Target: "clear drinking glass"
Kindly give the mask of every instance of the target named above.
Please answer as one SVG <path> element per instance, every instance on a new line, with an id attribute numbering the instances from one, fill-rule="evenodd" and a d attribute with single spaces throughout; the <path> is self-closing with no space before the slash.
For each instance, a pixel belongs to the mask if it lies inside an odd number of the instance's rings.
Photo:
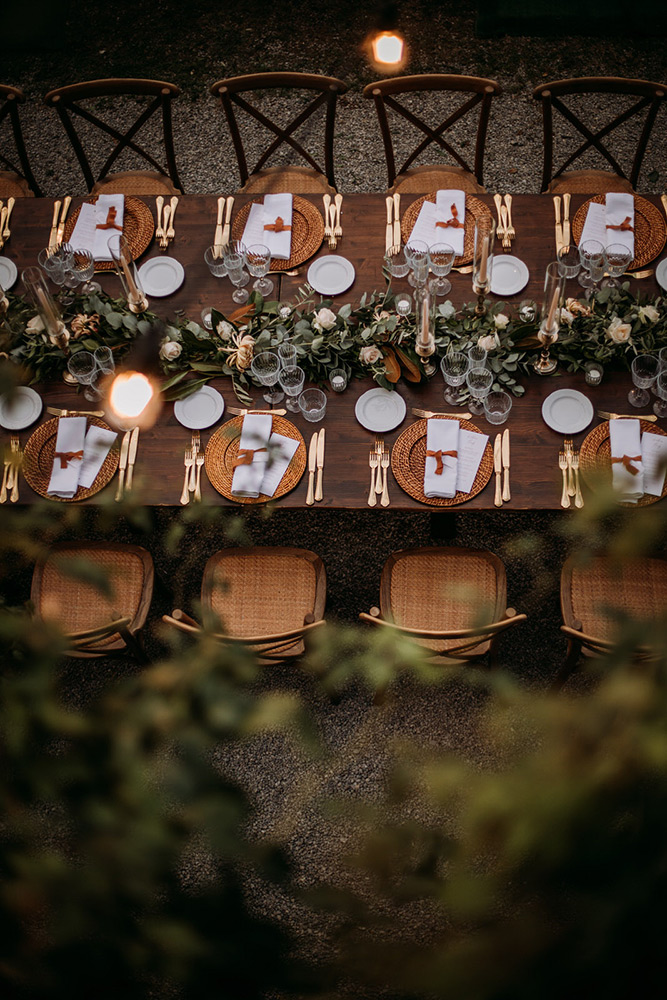
<path id="1" fill-rule="evenodd" d="M 634 387 L 628 395 L 629 402 L 636 407 L 646 406 L 650 401 L 650 394 L 646 390 L 654 384 L 660 371 L 660 362 L 656 356 L 647 354 L 637 356 L 632 360 L 631 371 Z"/>
<path id="2" fill-rule="evenodd" d="M 293 412 L 299 412 L 300 408 L 298 398 L 302 391 L 305 380 L 305 373 L 303 369 L 298 366 L 291 365 L 281 368 L 279 375 L 279 382 L 287 397 L 286 405 L 287 409 Z"/>
<path id="3" fill-rule="evenodd" d="M 295 345 L 288 341 L 286 341 L 279 345 L 277 351 L 281 364 L 284 368 L 296 366 L 297 351 Z"/>
<path id="4" fill-rule="evenodd" d="M 325 393 L 321 389 L 312 388 L 304 391 L 299 398 L 299 407 L 305 419 L 311 422 L 317 422 L 323 419 L 326 411 L 326 405 L 327 401 Z"/>
<path id="5" fill-rule="evenodd" d="M 559 273 L 566 279 L 571 279 L 577 277 L 581 269 L 581 261 L 579 251 L 577 247 L 573 245 L 563 246 L 558 252 L 557 258 Z"/>
<path id="6" fill-rule="evenodd" d="M 492 372 L 489 369 L 480 367 L 469 368 L 465 378 L 470 395 L 469 408 L 474 414 L 481 414 L 484 410 L 483 400 L 490 392 L 494 377 Z"/>
<path id="7" fill-rule="evenodd" d="M 245 261 L 249 271 L 257 279 L 252 287 L 264 297 L 268 296 L 274 290 L 274 283 L 270 279 L 266 277 L 270 268 L 271 260 L 271 254 L 269 248 L 259 243 L 247 248 L 245 255 Z"/>
<path id="8" fill-rule="evenodd" d="M 269 387 L 273 386 L 278 382 L 280 371 L 280 361 L 277 355 L 270 351 L 264 351 L 254 357 L 251 364 L 251 371 L 261 384 Z M 263 399 L 270 404 L 274 404 L 281 401 L 284 397 L 284 393 L 278 390 L 264 392 Z"/>
<path id="9" fill-rule="evenodd" d="M 89 250 L 83 249 L 74 249 L 72 256 L 71 269 L 81 284 L 80 289 L 81 293 L 88 295 L 101 292 L 101 287 L 99 283 L 92 280 L 95 270 L 95 261 L 93 255 Z"/>
<path id="10" fill-rule="evenodd" d="M 413 307 L 413 302 L 411 294 L 406 292 L 401 292 L 396 295 L 394 301 L 395 308 L 398 315 L 403 316 L 409 315 Z"/>
<path id="11" fill-rule="evenodd" d="M 658 357 L 660 364 L 660 371 L 667 369 L 667 347 L 662 347 L 658 352 Z"/>
<path id="12" fill-rule="evenodd" d="M 59 286 L 63 285 L 65 274 L 65 264 L 62 255 L 56 250 L 45 248 L 40 251 L 37 258 L 40 266 L 49 279 L 55 284 Z"/>
<path id="13" fill-rule="evenodd" d="M 451 405 L 459 405 L 459 396 L 458 389 L 465 381 L 469 366 L 469 357 L 461 351 L 448 352 L 441 360 L 440 368 L 447 387 L 444 392 L 444 399 Z"/>
<path id="14" fill-rule="evenodd" d="M 456 256 L 453 248 L 444 242 L 432 245 L 429 249 L 430 266 L 435 278 L 429 282 L 429 290 L 437 296 L 443 296 L 451 292 L 451 283 L 446 276 L 450 273 Z"/>
<path id="15" fill-rule="evenodd" d="M 579 284 L 588 291 L 588 296 L 602 278 L 604 271 L 604 246 L 599 242 L 592 239 L 579 244 L 579 255 L 582 269 L 578 279 Z"/>
<path id="16" fill-rule="evenodd" d="M 489 392 L 483 400 L 483 405 L 485 417 L 488 422 L 495 425 L 504 424 L 508 419 L 512 406 L 512 399 L 509 394 L 501 390 Z"/>
<path id="17" fill-rule="evenodd" d="M 625 272 L 633 260 L 633 253 L 622 244 L 612 244 L 604 248 L 604 259 L 605 269 L 609 276 L 602 281 L 602 285 L 606 287 L 619 287 L 620 283 L 618 280 Z"/>
<path id="18" fill-rule="evenodd" d="M 470 368 L 482 368 L 487 367 L 487 350 L 478 343 L 471 346 L 467 349 L 467 353 L 469 360 Z"/>
<path id="19" fill-rule="evenodd" d="M 407 247 L 395 246 L 389 249 L 384 258 L 384 267 L 389 274 L 395 278 L 405 278 L 408 274 L 410 270 L 410 262 Z"/>
<path id="20" fill-rule="evenodd" d="M 408 282 L 414 287 L 423 287 L 426 283 L 428 276 L 429 263 L 428 246 L 424 241 L 411 241 L 405 248 L 405 254 L 410 266 L 410 273 L 408 277 Z"/>
<path id="21" fill-rule="evenodd" d="M 661 419 L 667 417 L 667 368 L 660 371 L 655 382 L 654 389 L 659 399 L 653 405 L 653 412 Z"/>
<path id="22" fill-rule="evenodd" d="M 95 361 L 99 370 L 103 374 L 109 374 L 115 372 L 115 361 L 111 349 L 106 346 L 98 347 L 94 352 Z"/>
<path id="23" fill-rule="evenodd" d="M 86 387 L 83 394 L 85 399 L 91 401 L 99 399 L 101 394 L 94 386 L 98 373 L 98 368 L 93 353 L 86 351 L 80 351 L 70 355 L 67 365 L 69 373 L 75 377 L 78 383 Z"/>
<path id="24" fill-rule="evenodd" d="M 204 256 L 205 261 L 212 275 L 216 277 L 225 277 L 227 273 L 224 256 L 217 256 L 219 250 L 212 246 L 206 249 Z"/>

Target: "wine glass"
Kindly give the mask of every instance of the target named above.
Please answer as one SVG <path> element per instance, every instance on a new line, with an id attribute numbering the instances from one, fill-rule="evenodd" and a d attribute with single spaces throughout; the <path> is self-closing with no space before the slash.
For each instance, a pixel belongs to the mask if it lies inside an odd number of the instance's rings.
<path id="1" fill-rule="evenodd" d="M 667 369 L 664 369 L 659 372 L 654 386 L 654 390 L 659 398 L 653 405 L 653 412 L 661 419 L 667 417 Z"/>
<path id="2" fill-rule="evenodd" d="M 277 353 L 283 368 L 292 367 L 296 365 L 297 350 L 295 345 L 289 341 L 285 341 L 278 346 Z"/>
<path id="3" fill-rule="evenodd" d="M 622 244 L 612 244 L 604 248 L 604 259 L 605 269 L 608 273 L 609 277 L 605 278 L 601 284 L 605 287 L 619 287 L 620 283 L 618 280 L 625 272 L 633 259 L 633 255 L 631 251 Z"/>
<path id="4" fill-rule="evenodd" d="M 423 287 L 426 283 L 428 276 L 429 261 L 428 250 L 428 246 L 425 242 L 419 241 L 413 241 L 405 247 L 405 255 L 409 262 L 411 272 L 408 277 L 408 282 L 414 287 Z"/>
<path id="5" fill-rule="evenodd" d="M 280 364 L 280 360 L 276 354 L 270 351 L 264 351 L 254 357 L 251 364 L 251 371 L 261 384 L 270 387 L 275 385 L 278 381 L 281 368 Z M 264 392 L 263 399 L 270 404 L 274 404 L 281 401 L 284 397 L 284 393 L 278 390 Z"/>
<path id="6" fill-rule="evenodd" d="M 98 368 L 93 354 L 88 351 L 80 351 L 70 355 L 67 365 L 69 373 L 76 378 L 77 382 L 86 387 L 83 394 L 85 399 L 91 401 L 99 399 L 101 394 L 94 386 L 98 372 Z"/>
<path id="7" fill-rule="evenodd" d="M 494 378 L 493 374 L 488 368 L 480 367 L 471 367 L 467 373 L 465 379 L 470 394 L 469 409 L 474 413 L 480 415 L 484 410 L 483 401 L 490 391 Z"/>
<path id="8" fill-rule="evenodd" d="M 588 298 L 602 277 L 604 272 L 604 247 L 600 242 L 593 240 L 588 240 L 579 244 L 579 255 L 582 269 L 578 279 L 579 284 L 587 290 L 586 295 Z"/>
<path id="9" fill-rule="evenodd" d="M 405 278 L 408 274 L 410 270 L 410 261 L 408 248 L 396 245 L 390 248 L 385 255 L 384 260 L 384 268 L 393 278 Z"/>
<path id="10" fill-rule="evenodd" d="M 40 251 L 37 259 L 40 266 L 50 280 L 56 285 L 61 286 L 64 280 L 64 263 L 61 255 L 56 251 L 50 248 L 45 248 Z"/>
<path id="11" fill-rule="evenodd" d="M 274 286 L 273 281 L 266 277 L 270 268 L 271 260 L 271 254 L 269 248 L 261 244 L 256 244 L 247 248 L 245 255 L 245 261 L 249 271 L 257 280 L 253 283 L 253 288 L 265 297 L 273 292 Z"/>
<path id="12" fill-rule="evenodd" d="M 80 284 L 80 292 L 87 295 L 101 293 L 101 285 L 96 281 L 92 280 L 95 270 L 95 261 L 93 255 L 89 250 L 83 249 L 74 249 L 70 268 Z"/>
<path id="13" fill-rule="evenodd" d="M 658 358 L 651 354 L 637 355 L 632 361 L 631 370 L 634 387 L 628 395 L 629 402 L 636 407 L 646 406 L 650 401 L 650 395 L 646 390 L 654 384 L 660 371 L 660 363 Z"/>
<path id="14" fill-rule="evenodd" d="M 299 413 L 300 409 L 298 398 L 302 391 L 305 380 L 305 373 L 303 369 L 295 365 L 291 365 L 281 368 L 279 375 L 279 384 L 287 396 L 286 406 L 288 410 Z"/>
<path id="15" fill-rule="evenodd" d="M 433 273 L 436 277 L 429 282 L 429 290 L 437 296 L 443 296 L 449 293 L 452 287 L 451 283 L 447 277 L 451 270 L 456 256 L 453 248 L 449 245 L 445 243 L 439 243 L 429 247 L 429 252 L 430 266 Z"/>
<path id="16" fill-rule="evenodd" d="M 94 355 L 95 361 L 99 370 L 102 374 L 112 374 L 115 370 L 115 361 L 111 349 L 107 346 L 101 346 L 94 351 Z"/>
<path id="17" fill-rule="evenodd" d="M 483 368 L 487 367 L 487 350 L 478 343 L 469 347 L 467 351 L 468 359 L 469 357 L 470 368 Z"/>
<path id="18" fill-rule="evenodd" d="M 444 392 L 444 400 L 451 405 L 459 405 L 459 396 L 458 389 L 465 381 L 469 366 L 469 358 L 462 351 L 452 351 L 443 356 L 440 363 L 441 371 L 447 387 Z"/>
<path id="19" fill-rule="evenodd" d="M 245 287 L 250 281 L 250 277 L 243 267 L 244 263 L 246 248 L 240 241 L 234 241 L 223 248 L 223 260 L 226 274 L 235 288 L 232 298 L 234 302 L 241 304 L 248 300 L 249 294 Z"/>

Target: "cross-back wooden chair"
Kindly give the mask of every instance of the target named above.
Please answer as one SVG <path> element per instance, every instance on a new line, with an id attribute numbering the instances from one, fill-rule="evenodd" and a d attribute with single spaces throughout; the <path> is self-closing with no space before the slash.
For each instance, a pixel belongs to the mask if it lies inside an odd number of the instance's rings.
<path id="1" fill-rule="evenodd" d="M 202 580 L 201 603 L 204 620 L 224 629 L 212 634 L 222 644 L 239 644 L 252 650 L 263 665 L 293 660 L 304 653 L 305 641 L 312 630 L 322 625 L 326 599 L 326 573 L 321 559 L 310 550 L 288 547 L 255 547 L 244 549 L 224 549 L 213 555 L 207 562 Z M 169 616 L 164 616 L 163 621 L 194 637 L 202 634 L 202 625 L 178 608 Z"/>
<path id="2" fill-rule="evenodd" d="M 56 624 L 68 639 L 67 656 L 96 659 L 122 652 L 128 652 L 143 663 L 147 659 L 141 643 L 141 633 L 146 621 L 152 599 L 154 576 L 153 562 L 149 553 L 141 547 L 110 542 L 68 542 L 54 544 L 47 554 L 36 564 L 33 575 L 31 597 L 36 616 L 42 620 Z M 67 567 L 74 561 L 85 560 L 104 573 L 112 590 L 107 594 L 96 585 L 68 572 Z"/>
<path id="3" fill-rule="evenodd" d="M 55 89 L 45 95 L 45 103 L 56 110 L 59 116 L 81 166 L 88 189 L 91 193 L 120 193 L 132 195 L 177 194 L 182 190 L 175 159 L 171 109 L 172 100 L 180 94 L 179 88 L 172 84 L 161 81 L 137 79 L 105 79 L 74 84 Z M 109 108 L 109 122 L 81 102 L 96 101 L 101 98 L 136 98 L 143 102 L 140 113 L 124 132 L 120 131 L 115 118 L 119 104 L 113 101 Z M 77 117 L 97 130 L 89 140 L 89 150 L 99 141 L 99 131 L 116 141 L 101 168 L 94 172 L 89 156 L 75 124 Z M 166 166 L 157 161 L 151 152 L 134 139 L 150 118 L 161 114 L 162 137 Z M 153 169 L 131 170 L 108 174 L 124 150 L 130 150 Z"/>
<path id="4" fill-rule="evenodd" d="M 609 653 L 617 643 L 619 627 L 614 611 L 646 623 L 665 621 L 667 614 L 667 561 L 649 558 L 635 558 L 619 562 L 603 556 L 593 558 L 590 562 L 582 563 L 577 554 L 566 559 L 561 574 L 561 589 L 560 594 L 563 623 L 561 630 L 568 638 L 567 656 L 552 685 L 552 690 L 559 690 L 574 671 L 581 656 L 595 658 Z M 640 645 L 632 652 L 636 660 L 654 659 L 657 653 L 647 645 Z"/>
<path id="5" fill-rule="evenodd" d="M 21 126 L 18 106 L 26 100 L 22 91 L 16 87 L 0 85 L 0 129 L 10 129 L 18 162 L 12 159 L 5 150 L 7 148 L 5 142 L 0 153 L 0 164 L 8 169 L 0 169 L 0 198 L 40 196 L 41 191 L 32 172 L 26 150 Z"/>
<path id="6" fill-rule="evenodd" d="M 505 567 L 500 559 L 489 551 L 451 547 L 409 548 L 390 555 L 382 571 L 380 590 L 380 607 L 360 615 L 362 620 L 409 637 L 426 649 L 432 662 L 476 660 L 488 654 L 490 666 L 495 664 L 499 635 L 510 627 L 525 620 L 526 616 L 506 606 L 507 588 Z"/>
<path id="7" fill-rule="evenodd" d="M 389 78 L 366 86 L 362 95 L 374 101 L 382 135 L 387 166 L 389 192 L 414 193 L 424 194 L 442 188 L 459 188 L 471 192 L 484 193 L 483 180 L 483 164 L 487 129 L 492 99 L 502 92 L 498 83 L 490 79 L 468 76 L 441 74 L 431 74 Z M 438 124 L 431 125 L 405 105 L 397 100 L 395 96 L 417 92 L 433 93 L 442 92 L 461 94 L 461 103 Z M 405 120 L 425 136 L 411 151 L 397 172 L 392 133 L 387 108 Z M 470 166 L 455 145 L 449 130 L 464 118 L 471 124 L 476 113 L 477 121 L 474 161 Z M 454 160 L 455 164 L 412 165 L 432 143 Z M 436 102 L 429 96 L 429 106 Z M 466 136 L 473 133 L 468 129 Z"/>
<path id="8" fill-rule="evenodd" d="M 543 116 L 544 150 L 542 192 L 605 193 L 609 191 L 633 191 L 636 187 L 648 141 L 660 106 L 665 97 L 665 86 L 648 81 L 608 77 L 590 77 L 555 81 L 542 85 L 534 90 L 533 97 L 541 103 Z M 601 127 L 589 126 L 581 119 L 576 95 L 597 95 L 637 98 L 635 102 L 625 101 L 616 116 Z M 628 174 L 623 170 L 615 156 L 607 147 L 606 138 L 633 118 L 640 120 L 643 114 L 644 122 L 639 138 L 634 148 L 634 157 Z M 584 140 L 563 161 L 558 167 L 554 169 L 554 110 L 564 117 Z M 594 148 L 612 169 L 567 169 L 582 156 Z M 621 149 L 627 143 L 617 142 Z"/>
<path id="9" fill-rule="evenodd" d="M 347 91 L 347 85 L 339 79 L 311 74 L 288 72 L 272 72 L 239 76 L 220 80 L 211 87 L 211 94 L 219 99 L 225 114 L 238 162 L 242 192 L 247 193 L 285 192 L 294 193 L 335 193 L 334 160 L 334 127 L 337 97 Z M 245 93 L 277 89 L 316 92 L 311 101 L 285 125 L 277 125 L 263 109 L 250 103 Z M 245 148 L 237 116 L 237 107 L 275 137 L 261 154 L 253 167 L 249 171 Z M 296 131 L 318 111 L 325 111 L 324 138 L 324 168 L 319 164 L 311 153 L 295 137 Z M 285 143 L 307 164 L 267 167 L 268 159 Z"/>

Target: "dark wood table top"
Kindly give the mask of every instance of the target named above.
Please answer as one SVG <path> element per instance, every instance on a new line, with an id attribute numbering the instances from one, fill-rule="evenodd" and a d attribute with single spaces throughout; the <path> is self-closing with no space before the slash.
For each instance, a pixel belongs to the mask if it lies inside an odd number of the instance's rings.
<path id="1" fill-rule="evenodd" d="M 525 396 L 515 399 L 508 423 L 511 433 L 511 499 L 502 509 L 520 510 L 559 509 L 561 476 L 556 459 L 564 437 L 546 427 L 541 415 L 542 402 L 553 390 L 564 388 L 584 389 L 595 408 L 627 413 L 630 376 L 622 373 L 607 374 L 599 388 L 586 387 L 582 376 L 564 373 L 556 377 L 529 376 L 521 379 L 526 388 Z M 150 309 L 167 317 L 182 313 L 198 320 L 201 309 L 212 305 L 224 312 L 233 310 L 230 282 L 212 277 L 203 259 L 204 250 L 214 241 L 216 196 L 181 197 L 176 218 L 176 238 L 168 253 L 182 262 L 187 274 L 182 288 L 170 298 L 151 300 Z M 355 400 L 374 383 L 357 379 L 341 394 L 329 393 L 326 418 L 327 443 L 323 501 L 313 507 L 366 508 L 369 480 L 368 451 L 375 436 L 361 427 L 354 417 Z M 344 235 L 336 252 L 351 259 L 357 274 L 352 288 L 334 300 L 334 308 L 348 301 L 357 302 L 364 291 L 385 287 L 382 272 L 385 225 L 385 201 L 383 195 L 352 195 L 344 197 L 342 222 Z M 175 420 L 172 404 L 166 404 L 156 426 L 141 433 L 135 475 L 137 495 L 148 505 L 178 505 L 183 479 L 183 453 L 191 434 Z M 509 302 L 512 306 L 527 296 L 540 301 L 545 267 L 555 257 L 553 199 L 539 195 L 516 195 L 513 200 L 513 215 L 517 236 L 511 251 L 530 266 L 530 284 Z M 4 251 L 21 269 L 31 264 L 48 241 L 53 205 L 51 199 L 18 199 L 12 221 L 12 236 Z M 398 390 L 407 402 L 407 416 L 399 428 L 383 436 L 390 447 L 411 421 L 411 407 L 451 411 L 443 399 L 443 382 L 439 373 L 427 383 L 415 386 L 401 381 Z M 38 387 L 47 405 L 77 408 L 93 408 L 62 383 Z M 276 295 L 288 302 L 306 279 L 306 265 L 297 276 L 279 275 Z M 408 497 L 390 475 L 390 508 L 435 510 Z M 452 274 L 452 300 L 456 306 L 473 298 L 469 275 Z M 485 490 L 455 510 L 494 508 L 493 476 Z M 308 478 L 306 474 L 295 489 L 275 503 L 283 507 L 302 507 L 305 501 Z M 203 499 L 211 504 L 231 505 L 202 477 Z M 222 392 L 227 404 L 237 404 L 228 379 L 220 378 L 210 383 Z M 311 433 L 321 425 L 307 423 L 301 416 L 289 415 L 308 443 Z M 105 291 L 117 296 L 120 284 L 114 274 L 103 274 L 100 279 Z M 31 503 L 38 498 L 21 479 L 21 502 Z M 498 431 L 479 416 L 475 424 L 491 437 Z M 658 288 L 653 277 L 641 280 L 641 289 L 654 294 Z M 598 421 L 595 417 L 588 429 L 572 436 L 577 447 Z M 572 196 L 572 215 L 586 198 Z M 153 242 L 143 259 L 160 254 Z M 90 502 L 104 498 L 115 487 L 111 485 Z M 24 445 L 34 427 L 19 433 Z M 204 446 L 214 428 L 201 432 Z M 264 405 L 258 390 L 254 393 L 255 405 Z M 234 210 L 250 199 L 238 196 Z M 325 243 L 316 256 L 329 253 Z M 403 198 L 403 211 L 413 199 Z M 482 200 L 492 205 L 492 196 L 483 196 Z M 572 294 L 577 295 L 578 286 L 573 282 Z M 321 200 L 309 197 L 319 208 Z M 153 198 L 145 201 L 154 209 Z"/>

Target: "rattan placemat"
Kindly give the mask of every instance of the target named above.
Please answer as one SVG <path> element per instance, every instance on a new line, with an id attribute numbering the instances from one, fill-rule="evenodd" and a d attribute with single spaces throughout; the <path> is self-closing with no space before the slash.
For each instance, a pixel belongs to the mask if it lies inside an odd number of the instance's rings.
<path id="1" fill-rule="evenodd" d="M 486 446 L 470 493 L 457 492 L 453 498 L 426 498 L 423 488 L 426 453 L 427 420 L 423 419 L 414 423 L 402 432 L 393 447 L 391 457 L 392 472 L 399 485 L 409 496 L 427 505 L 448 507 L 464 503 L 479 493 L 488 483 L 493 471 L 493 452 L 489 441 Z M 435 419 L 458 419 L 461 429 L 482 433 L 474 424 L 467 420 L 456 418 L 439 417 Z"/>
<path id="2" fill-rule="evenodd" d="M 274 415 L 272 422 L 272 431 L 282 435 L 299 441 L 299 445 L 273 497 L 260 494 L 258 498 L 240 498 L 232 495 L 231 490 L 234 461 L 238 455 L 239 443 L 244 416 L 236 416 L 219 427 L 210 438 L 205 453 L 205 468 L 210 481 L 216 490 L 226 498 L 241 504 L 255 504 L 282 497 L 292 490 L 299 482 L 306 468 L 306 448 L 304 440 L 298 429 L 288 420 L 283 417 Z"/>
<path id="3" fill-rule="evenodd" d="M 144 202 L 134 196 L 125 196 L 123 223 L 123 233 L 127 240 L 134 260 L 141 256 L 149 247 L 155 230 L 155 225 L 151 211 Z M 80 212 L 80 206 L 71 213 L 66 223 L 64 238 L 65 242 L 69 242 Z M 114 265 L 112 261 L 95 261 L 95 272 L 114 271 Z M 84 200 L 90 203 L 95 203 L 98 197 L 94 196 Z"/>
<path id="4" fill-rule="evenodd" d="M 611 453 L 609 433 L 609 421 L 604 421 L 589 433 L 580 446 L 580 469 L 587 485 L 593 489 L 602 486 L 611 489 L 612 480 L 611 461 Z M 653 504 L 664 497 L 667 493 L 667 479 L 666 477 L 661 497 L 647 494 L 635 503 L 619 501 L 619 505 L 631 508 Z M 639 418 L 642 433 L 652 433 L 667 437 L 666 432 L 650 422 Z"/>
<path id="5" fill-rule="evenodd" d="M 26 482 L 39 495 L 53 501 L 68 503 L 79 501 L 94 495 L 104 488 L 112 479 L 118 467 L 119 461 L 119 450 L 115 444 L 108 453 L 92 486 L 88 488 L 79 487 L 73 498 L 64 498 L 47 493 L 52 471 L 59 417 L 47 421 L 35 430 L 25 445 L 23 464 L 23 471 Z M 88 427 L 92 424 L 106 429 L 113 430 L 102 419 L 90 416 L 88 420 Z"/>
<path id="6" fill-rule="evenodd" d="M 485 217 L 492 218 L 491 212 L 483 203 L 473 196 L 466 194 L 466 203 L 464 241 L 464 249 L 463 254 L 455 258 L 454 266 L 459 266 L 473 262 L 474 254 L 474 241 L 475 219 Z M 424 201 L 436 202 L 437 192 L 433 192 L 415 200 L 405 211 L 401 223 L 401 231 L 403 243 L 407 244 Z M 442 242 L 447 242 L 444 234 Z"/>
<path id="7" fill-rule="evenodd" d="M 635 257 L 628 270 L 643 267 L 658 256 L 664 247 L 667 236 L 665 221 L 659 209 L 650 202 L 640 196 L 634 195 L 635 215 Z M 574 240 L 578 244 L 582 233 L 588 209 L 590 202 L 605 204 L 605 194 L 600 194 L 586 201 L 577 211 L 572 221 L 572 233 Z M 610 238 L 609 243 L 614 241 Z"/>
<path id="8" fill-rule="evenodd" d="M 320 247 L 324 237 L 324 222 L 318 209 L 308 201 L 294 194 L 293 205 L 291 243 L 291 257 L 287 260 L 272 259 L 270 268 L 274 273 L 290 270 L 302 264 L 315 254 Z M 241 241 L 252 203 L 263 203 L 263 199 L 259 198 L 245 204 L 238 210 L 232 225 L 232 239 Z"/>

